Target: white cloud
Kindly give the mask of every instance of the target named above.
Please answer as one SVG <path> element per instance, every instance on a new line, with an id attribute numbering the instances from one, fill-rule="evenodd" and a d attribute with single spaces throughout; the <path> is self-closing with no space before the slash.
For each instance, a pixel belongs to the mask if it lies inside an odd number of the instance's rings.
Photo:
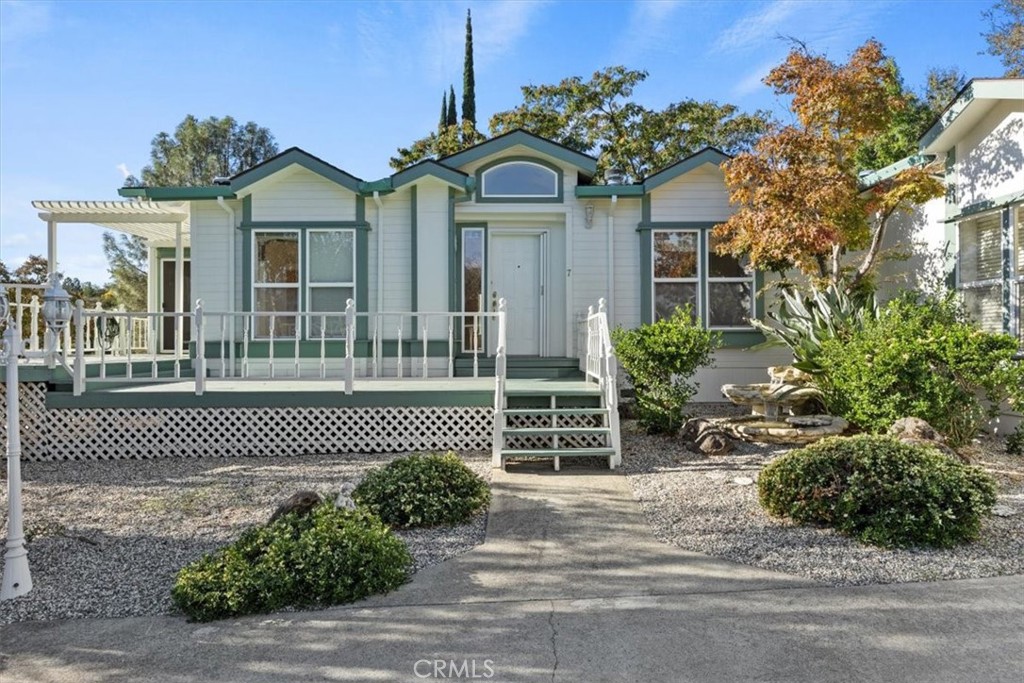
<path id="1" fill-rule="evenodd" d="M 678 28 L 673 21 L 685 3 L 681 0 L 638 0 L 633 3 L 628 23 L 617 41 L 613 53 L 615 57 L 613 61 L 636 67 L 644 55 L 659 51 L 674 51 L 678 46 Z M 690 5 L 691 10 L 697 11 L 700 6 Z"/>
<path id="2" fill-rule="evenodd" d="M 794 15 L 802 5 L 794 0 L 776 0 L 740 18 L 720 34 L 714 44 L 715 49 L 722 51 L 737 51 L 753 48 L 775 38 L 785 21 Z M 816 7 L 822 9 L 827 5 L 820 3 Z M 804 9 L 810 9 L 809 5 L 803 5 Z"/>
<path id="3" fill-rule="evenodd" d="M 127 178 L 132 175 L 132 174 L 127 165 L 127 164 L 122 162 L 116 166 L 117 170 L 121 173 L 124 179 L 128 179 Z"/>
<path id="4" fill-rule="evenodd" d="M 776 61 L 762 63 L 739 80 L 733 87 L 731 92 L 734 97 L 742 97 L 753 93 L 762 88 L 768 88 L 762 82 L 763 79 L 775 65 Z"/>

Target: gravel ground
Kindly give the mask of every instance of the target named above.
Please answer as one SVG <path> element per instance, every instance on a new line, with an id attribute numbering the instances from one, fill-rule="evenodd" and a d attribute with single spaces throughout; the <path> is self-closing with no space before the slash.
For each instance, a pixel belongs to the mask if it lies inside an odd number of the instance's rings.
<path id="1" fill-rule="evenodd" d="M 309 489 L 334 498 L 344 481 L 357 482 L 370 468 L 383 465 L 396 455 L 345 455 L 274 458 L 124 460 L 83 462 L 23 463 L 25 528 L 34 588 L 26 597 L 0 603 L 0 623 L 67 618 L 116 617 L 164 614 L 173 612 L 169 594 L 177 569 L 235 539 L 244 529 L 265 522 L 279 503 L 297 490 Z M 484 541 L 486 516 L 484 511 L 462 526 L 397 532 L 409 546 L 416 571 L 467 551 Z M 474 453 L 462 456 L 473 471 L 490 481 L 490 454 Z M 5 476 L 0 489 L 0 525 L 6 529 L 7 490 Z"/>
<path id="2" fill-rule="evenodd" d="M 803 576 L 831 585 L 879 584 L 1024 574 L 1024 457 L 1006 455 L 1001 440 L 987 439 L 968 449 L 969 460 L 993 473 L 1000 485 L 998 507 L 1011 516 L 993 516 L 984 522 L 978 541 L 949 550 L 886 550 L 864 545 L 827 529 L 800 527 L 768 516 L 758 505 L 756 479 L 763 465 L 787 451 L 777 446 L 741 443 L 733 454 L 710 458 L 688 452 L 679 440 L 642 434 L 633 421 L 623 423 L 623 459 L 627 478 L 644 513 L 659 540 L 684 548 L 759 567 Z"/>

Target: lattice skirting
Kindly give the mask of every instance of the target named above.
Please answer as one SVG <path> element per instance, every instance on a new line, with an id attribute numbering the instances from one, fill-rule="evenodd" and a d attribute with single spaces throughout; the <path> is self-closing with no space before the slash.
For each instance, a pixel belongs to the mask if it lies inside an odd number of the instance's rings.
<path id="1" fill-rule="evenodd" d="M 453 450 L 490 450 L 494 411 L 487 407 L 258 408 L 93 409 L 45 409 L 45 384 L 21 384 L 22 453 L 27 460 L 75 460 L 256 455 L 277 456 L 355 452 L 361 453 Z"/>

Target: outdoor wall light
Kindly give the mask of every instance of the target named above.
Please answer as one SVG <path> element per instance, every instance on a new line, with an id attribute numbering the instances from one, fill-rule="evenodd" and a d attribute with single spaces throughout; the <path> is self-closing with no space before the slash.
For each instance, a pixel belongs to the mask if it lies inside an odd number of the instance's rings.
<path id="1" fill-rule="evenodd" d="M 42 313 L 46 326 L 56 337 L 67 325 L 71 317 L 72 308 L 69 295 L 60 282 L 60 275 L 55 272 L 50 274 L 47 288 L 43 295 Z"/>
<path id="2" fill-rule="evenodd" d="M 585 205 L 584 210 L 585 228 L 590 230 L 593 226 L 593 221 L 595 209 L 594 205 L 590 203 Z"/>

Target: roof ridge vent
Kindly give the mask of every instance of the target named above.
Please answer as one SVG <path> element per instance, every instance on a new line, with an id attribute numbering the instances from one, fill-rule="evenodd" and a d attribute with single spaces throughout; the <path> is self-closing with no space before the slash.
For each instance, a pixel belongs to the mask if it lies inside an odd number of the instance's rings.
<path id="1" fill-rule="evenodd" d="M 623 185 L 625 181 L 625 174 L 623 170 L 618 168 L 609 168 L 604 171 L 604 180 L 606 185 Z"/>

